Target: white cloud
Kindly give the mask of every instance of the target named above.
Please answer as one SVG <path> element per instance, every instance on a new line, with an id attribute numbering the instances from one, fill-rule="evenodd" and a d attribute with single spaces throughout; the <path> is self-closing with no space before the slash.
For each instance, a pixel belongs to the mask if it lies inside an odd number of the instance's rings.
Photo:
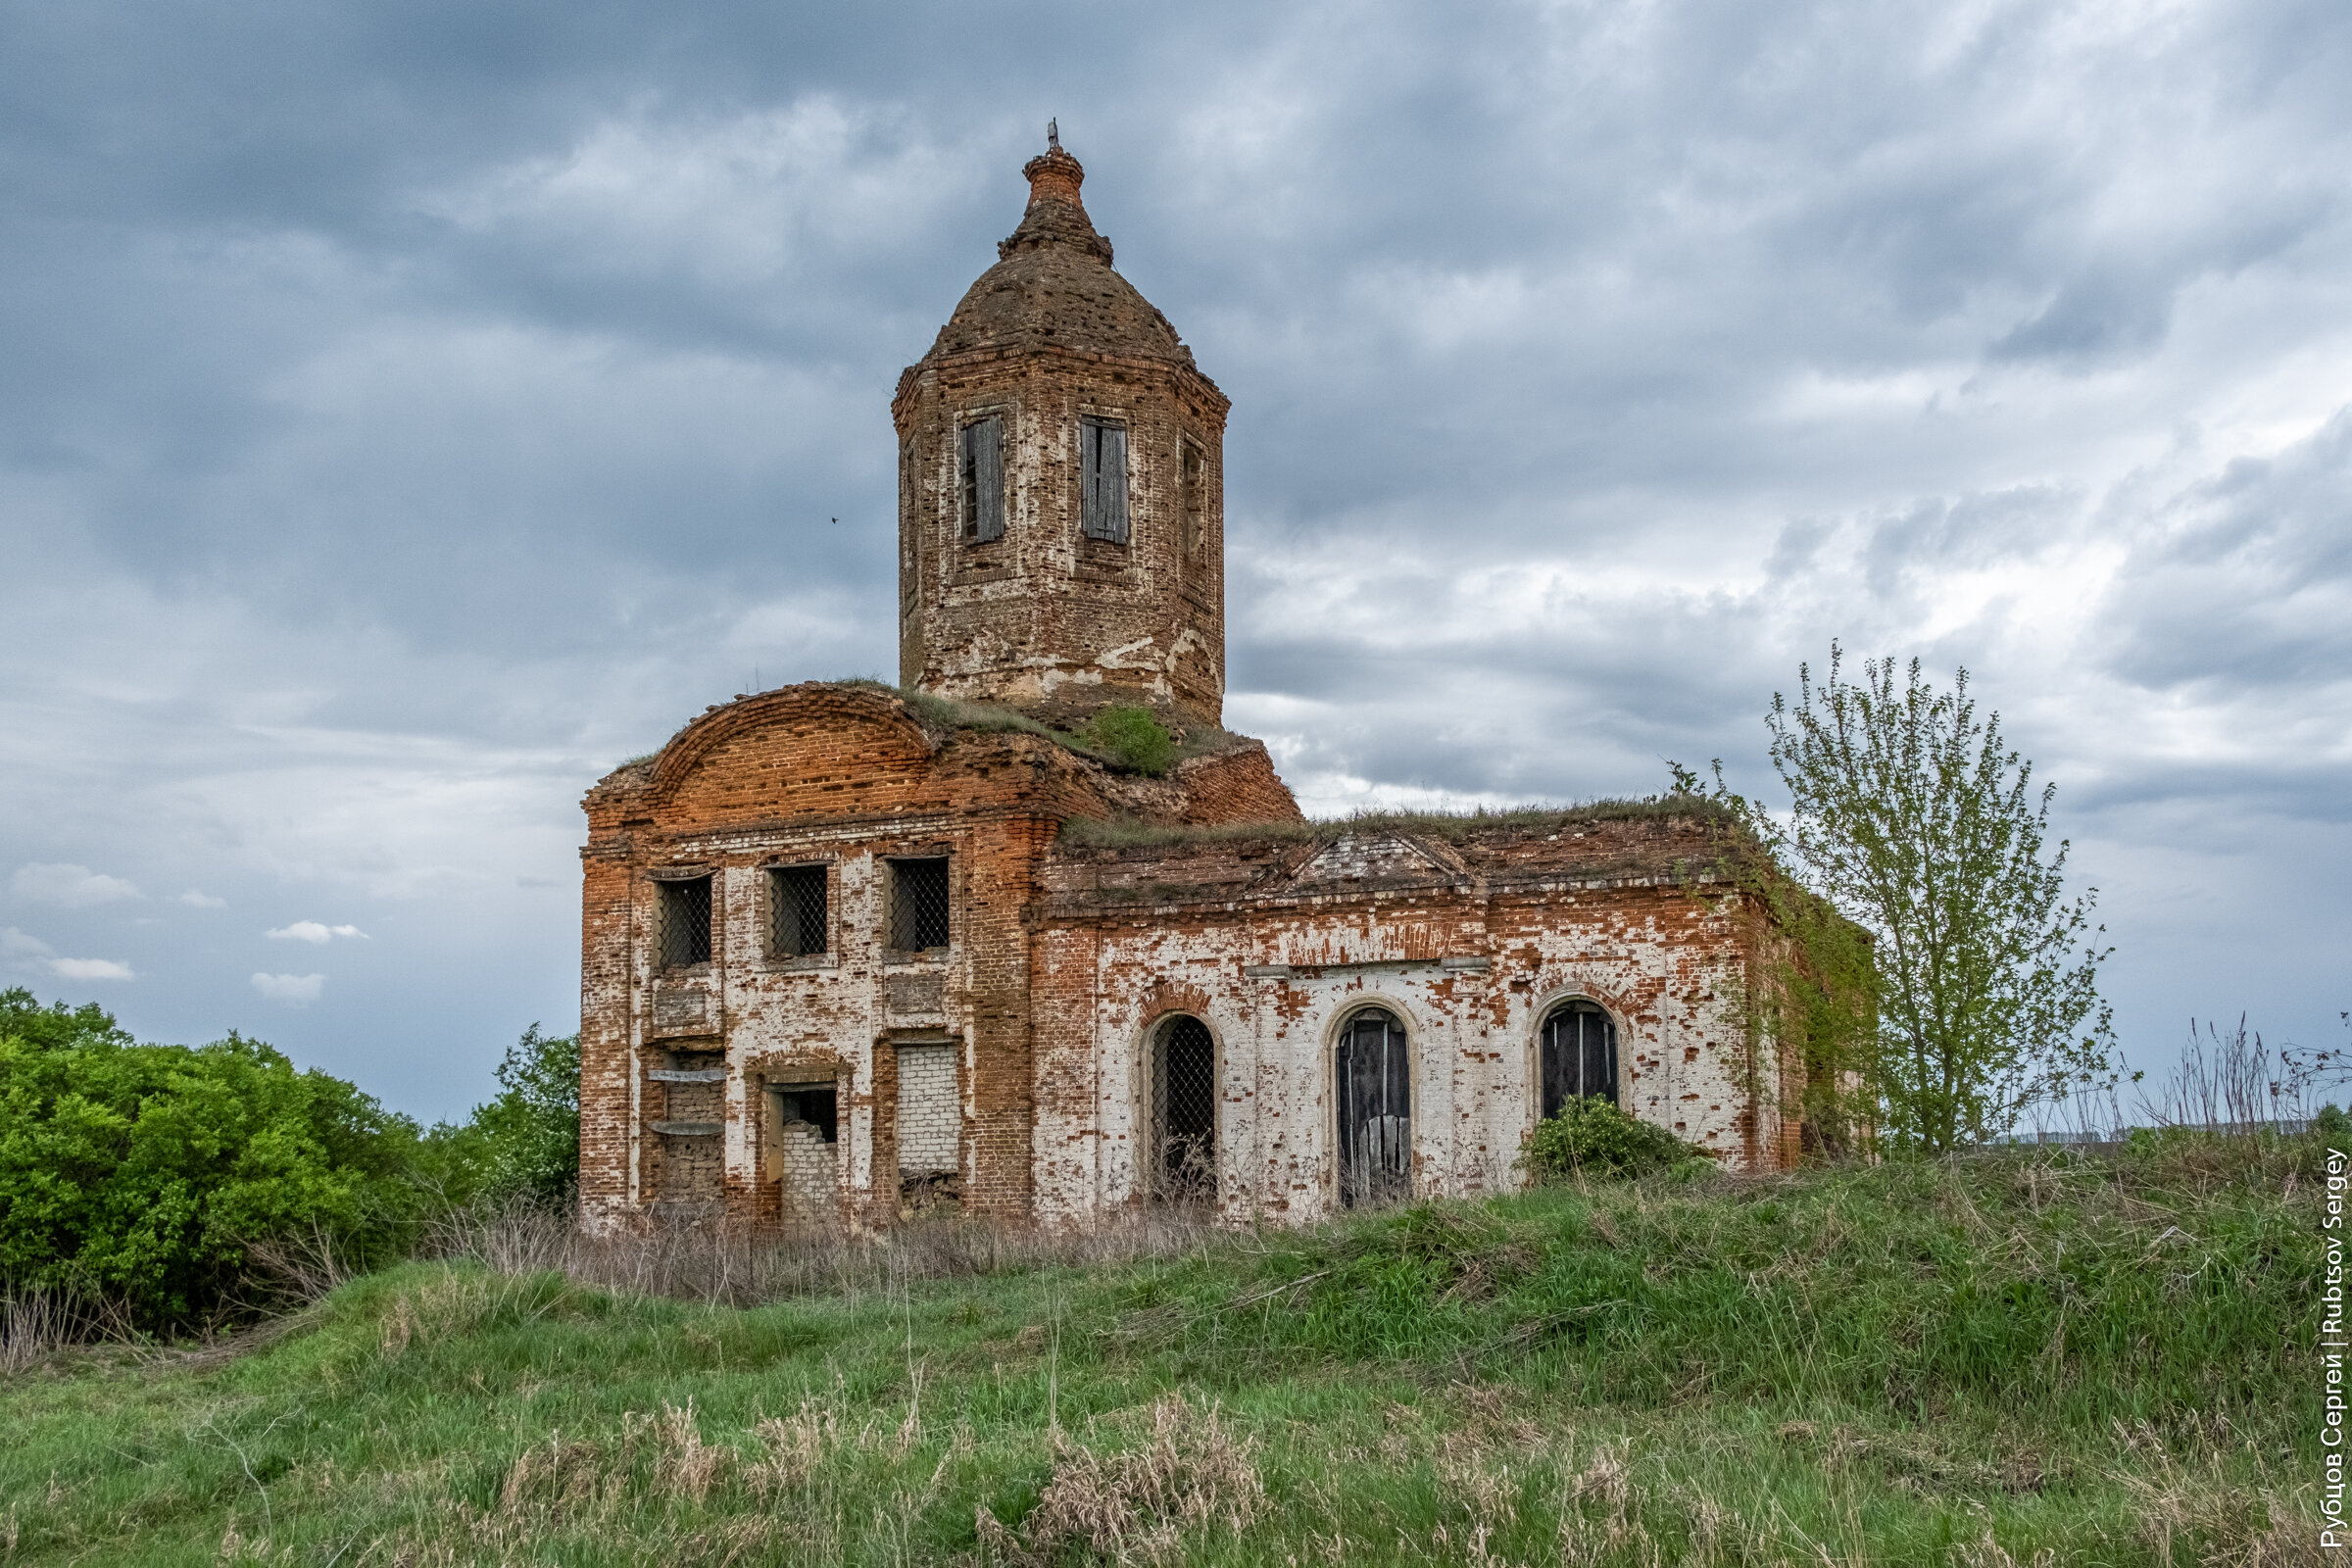
<path id="1" fill-rule="evenodd" d="M 208 895 L 193 887 L 178 896 L 177 902 L 190 906 L 201 908 L 215 908 L 225 907 L 227 900 Z"/>
<path id="2" fill-rule="evenodd" d="M 53 949 L 46 943 L 12 926 L 0 930 L 0 954 L 11 957 L 43 956 L 52 953 Z"/>
<path id="3" fill-rule="evenodd" d="M 57 957 L 48 960 L 48 966 L 53 973 L 63 979 L 77 981 L 127 981 L 136 977 L 128 963 L 108 959 Z"/>
<path id="4" fill-rule="evenodd" d="M 299 1005 L 317 1001 L 321 994 L 324 978 L 322 974 L 296 975 L 256 972 L 250 978 L 255 991 L 270 999 Z"/>
<path id="5" fill-rule="evenodd" d="M 307 920 L 300 920 L 279 928 L 269 930 L 265 934 L 269 939 L 298 941 L 314 945 L 324 945 L 334 938 L 368 940 L 367 934 L 355 925 L 343 924 L 330 926 L 321 922 Z"/>
<path id="6" fill-rule="evenodd" d="M 12 889 L 20 898 L 71 907 L 81 907 L 145 897 L 139 889 L 127 880 L 98 873 L 76 863 L 35 863 L 22 865 L 12 877 Z"/>

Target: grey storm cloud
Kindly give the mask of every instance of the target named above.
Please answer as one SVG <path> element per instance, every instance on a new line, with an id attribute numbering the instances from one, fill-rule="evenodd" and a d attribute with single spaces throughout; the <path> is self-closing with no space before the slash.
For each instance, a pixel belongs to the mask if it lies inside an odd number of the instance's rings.
<path id="1" fill-rule="evenodd" d="M 193 1039 L 250 1026 L 422 1113 L 460 1112 L 522 1024 L 568 1026 L 575 979 L 577 795 L 602 771 L 754 682 L 894 671 L 892 387 L 1018 218 L 1020 166 L 1057 114 L 1123 271 L 1168 314 L 1236 404 L 1227 448 L 1233 725 L 1266 735 L 1310 809 L 1645 792 L 1709 757 L 1759 786 L 1762 709 L 1832 643 L 1966 668 L 2049 778 L 2119 947 L 2111 984 L 2135 1051 L 2162 1055 L 2187 1011 L 2242 1008 L 2316 1038 L 2343 1004 L 2352 585 L 2351 15 L 2328 0 L 2105 5 L 1605 4 L 1102 7 L 113 4 L 0 9 L 0 566 L 17 589 L 0 689 L 1 856 L 206 896 L 70 903 L 11 893 L 6 982 L 54 989 L 53 953 L 124 954 L 107 1002 L 144 1033 Z M 284 976 L 279 930 L 332 907 L 372 938 L 317 948 L 317 975 Z"/>

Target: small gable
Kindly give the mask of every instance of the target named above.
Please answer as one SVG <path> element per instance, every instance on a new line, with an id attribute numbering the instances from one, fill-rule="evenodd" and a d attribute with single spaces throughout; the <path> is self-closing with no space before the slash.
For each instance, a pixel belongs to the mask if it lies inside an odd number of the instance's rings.
<path id="1" fill-rule="evenodd" d="M 1425 847 L 1395 833 L 1346 833 L 1314 853 L 1289 879 L 1295 890 L 1338 889 L 1398 881 L 1452 880 L 1457 870 Z"/>

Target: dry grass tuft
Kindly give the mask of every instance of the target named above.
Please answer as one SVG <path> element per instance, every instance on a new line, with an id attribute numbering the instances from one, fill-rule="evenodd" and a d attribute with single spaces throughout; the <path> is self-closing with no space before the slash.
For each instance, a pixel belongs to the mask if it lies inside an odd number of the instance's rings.
<path id="1" fill-rule="evenodd" d="M 1219 1226 L 1208 1215 L 1180 1206 L 1139 1211 L 1083 1232 L 952 1217 L 927 1220 L 863 1235 L 829 1227 L 790 1231 L 719 1221 L 593 1235 L 580 1232 L 568 1212 L 515 1205 L 496 1212 L 456 1215 L 432 1238 L 431 1255 L 479 1263 L 492 1275 L 514 1280 L 551 1274 L 597 1289 L 742 1307 L 803 1297 L 890 1294 L 912 1280 L 957 1279 L 1057 1267 L 1090 1267 L 1187 1257 L 1204 1260 L 1230 1251 L 1248 1236 Z M 434 1288 L 478 1299 L 486 1311 L 496 1291 L 455 1275 L 453 1284 Z"/>
<path id="2" fill-rule="evenodd" d="M 981 1540 L 993 1554 L 1007 1562 L 1040 1566 L 1057 1560 L 1073 1544 L 1120 1562 L 1165 1563 L 1184 1554 L 1189 1544 L 1220 1529 L 1237 1537 L 1248 1529 L 1266 1499 L 1252 1441 L 1236 1438 L 1224 1427 L 1214 1406 L 1196 1408 L 1181 1394 L 1169 1394 L 1151 1406 L 1149 1436 L 1135 1447 L 1104 1454 L 1057 1438 L 1053 1479 L 1018 1532 L 1008 1529 L 983 1504 L 975 1517 Z"/>
<path id="3" fill-rule="evenodd" d="M 790 1417 L 766 1417 L 754 1428 L 763 1449 L 762 1457 L 747 1468 L 747 1476 L 756 1493 L 766 1495 L 806 1485 L 845 1441 L 836 1409 L 831 1404 L 805 1396 L 798 1410 Z"/>
<path id="4" fill-rule="evenodd" d="M 551 1433 L 547 1444 L 526 1448 L 511 1466 L 500 1490 L 500 1512 L 513 1515 L 538 1509 L 558 1509 L 570 1514 L 597 1497 L 605 1475 L 605 1458 L 596 1445 L 564 1442 L 559 1433 Z"/>
<path id="5" fill-rule="evenodd" d="M 655 1453 L 655 1477 L 658 1488 L 671 1495 L 701 1501 L 726 1474 L 735 1457 L 732 1449 L 703 1442 L 690 1398 L 684 1408 L 665 1402 L 659 1417 L 632 1414 L 624 1418 L 624 1446 L 633 1448 L 641 1442 L 650 1440 Z"/>

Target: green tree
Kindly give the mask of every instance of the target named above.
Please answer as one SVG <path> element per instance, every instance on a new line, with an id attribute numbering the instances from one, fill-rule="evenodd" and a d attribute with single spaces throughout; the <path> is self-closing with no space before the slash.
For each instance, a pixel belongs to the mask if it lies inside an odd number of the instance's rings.
<path id="1" fill-rule="evenodd" d="M 567 1207 L 576 1198 L 579 1160 L 579 1035 L 546 1036 L 535 1022 L 508 1049 L 495 1072 L 501 1093 L 475 1109 L 466 1123 L 436 1129 L 433 1140 L 444 1195 L 452 1200 L 527 1201 Z"/>
<path id="2" fill-rule="evenodd" d="M 414 1175 L 418 1130 L 350 1084 L 316 1070 L 302 1071 L 270 1045 L 236 1036 L 200 1048 L 138 1044 L 98 1007 L 40 1006 L 22 989 L 0 993 L 0 1287 L 54 1287 L 119 1300 L 145 1327 L 170 1328 L 209 1318 L 253 1300 L 250 1254 L 258 1245 L 287 1241 L 363 1267 L 395 1257 L 410 1244 L 420 1212 Z"/>
<path id="3" fill-rule="evenodd" d="M 1860 681 L 1844 678 L 1841 649 L 1833 644 L 1828 679 L 1817 686 L 1804 665 L 1794 706 L 1776 692 L 1768 717 L 1769 754 L 1791 804 L 1781 819 L 1727 790 L 1717 762 L 1715 797 L 1739 813 L 1772 858 L 1866 939 L 1875 1023 L 1865 1049 L 1838 1062 L 1859 1083 L 1883 1146 L 1936 1152 L 2011 1131 L 2028 1108 L 2116 1082 L 2110 1008 L 2098 997 L 2095 972 L 2108 954 L 2090 920 L 2097 889 L 2066 898 L 2067 841 L 2045 841 L 2054 785 L 2032 790 L 2033 766 L 2003 740 L 1998 713 L 1980 717 L 1964 669 L 1945 692 L 1923 679 L 1920 662 L 1865 661 Z M 1801 950 L 1819 948 L 1831 972 L 1857 973 L 1859 943 L 1838 952 L 1834 928 L 1791 903 Z M 1799 1006 L 1835 1013 L 1837 986 Z M 1837 1018 L 1814 1020 L 1833 1035 Z"/>

